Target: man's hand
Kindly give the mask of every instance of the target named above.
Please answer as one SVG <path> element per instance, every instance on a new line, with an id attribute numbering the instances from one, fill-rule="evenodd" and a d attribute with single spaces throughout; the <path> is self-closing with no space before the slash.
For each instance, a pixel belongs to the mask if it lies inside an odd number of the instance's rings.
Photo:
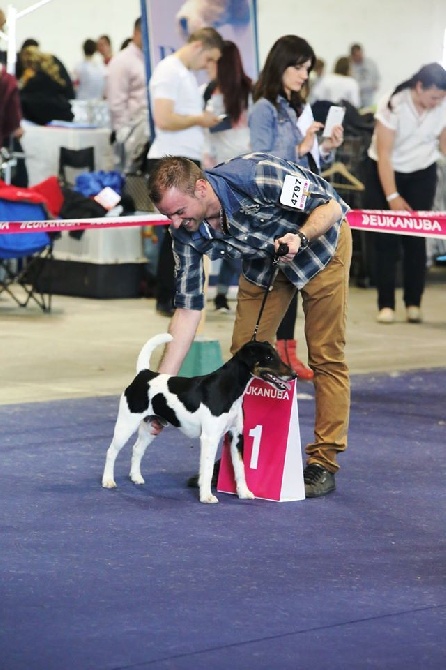
<path id="1" fill-rule="evenodd" d="M 221 119 L 211 111 L 205 110 L 201 116 L 201 119 L 198 125 L 204 128 L 210 128 L 218 124 Z"/>
<path id="2" fill-rule="evenodd" d="M 276 254 L 277 254 L 280 244 L 285 244 L 288 248 L 288 252 L 284 255 L 280 255 L 279 260 L 281 262 L 287 263 L 291 262 L 294 258 L 300 247 L 301 243 L 300 237 L 295 234 L 291 233 L 287 233 L 279 238 L 275 240 L 274 245 Z"/>

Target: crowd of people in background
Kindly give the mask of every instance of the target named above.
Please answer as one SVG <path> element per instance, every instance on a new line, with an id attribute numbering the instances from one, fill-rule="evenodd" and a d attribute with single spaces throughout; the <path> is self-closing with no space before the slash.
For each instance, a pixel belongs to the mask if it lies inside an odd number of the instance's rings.
<path id="1" fill-rule="evenodd" d="M 2 97 L 1 120 L 1 142 L 20 150 L 21 118 L 43 125 L 55 120 L 74 121 L 72 100 L 107 102 L 117 167 L 125 173 L 132 171 L 143 151 L 148 152 L 147 169 L 165 154 L 185 156 L 206 169 L 249 151 L 267 152 L 300 165 L 319 175 L 332 163 L 343 140 L 342 128 L 335 128 L 330 138 L 321 138 L 324 116 L 330 104 L 343 105 L 347 111 L 346 120 L 356 111 L 356 121 L 368 113 L 375 115 L 363 173 L 366 188 L 364 206 L 381 209 L 430 209 L 435 191 L 435 163 L 444 148 L 445 89 L 442 66 L 429 64 L 405 84 L 377 101 L 380 78 L 378 66 L 359 43 L 351 44 L 348 53 L 337 58 L 330 73 L 325 60 L 301 37 L 290 35 L 279 38 L 271 48 L 256 82 L 245 73 L 241 53 L 234 41 L 224 41 L 214 28 L 202 28 L 189 36 L 185 45 L 156 65 L 148 84 L 155 135 L 150 138 L 147 88 L 140 18 L 135 21 L 132 33 L 115 52 L 108 34 L 85 39 L 81 45 L 82 57 L 70 74 L 58 56 L 48 53 L 34 37 L 24 41 L 16 55 L 15 78 L 5 72 L 6 52 L 0 52 Z M 392 236 L 391 243 L 378 234 L 374 241 L 375 277 L 378 291 L 378 322 L 391 324 L 395 318 L 395 263 L 401 243 L 404 254 L 404 295 L 408 322 L 420 322 L 426 255 L 424 240 Z M 160 235 L 157 269 L 157 310 L 170 317 L 174 311 L 174 264 L 169 237 Z M 294 330 L 297 308 L 296 294 L 276 336 L 282 357 L 292 364 L 302 378 L 312 380 L 313 372 L 298 357 Z M 229 313 L 228 291 L 241 271 L 240 260 L 226 255 L 221 261 L 214 309 Z M 407 150 L 399 122 L 427 129 L 410 151 Z M 205 69 L 209 81 L 200 89 L 194 74 Z M 0 9 L 0 30 L 5 26 L 6 16 Z"/>

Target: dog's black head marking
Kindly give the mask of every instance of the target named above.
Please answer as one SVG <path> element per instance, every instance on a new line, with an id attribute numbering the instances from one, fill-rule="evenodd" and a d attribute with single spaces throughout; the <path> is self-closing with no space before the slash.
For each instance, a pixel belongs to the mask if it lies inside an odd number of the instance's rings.
<path id="1" fill-rule="evenodd" d="M 283 362 L 274 348 L 267 342 L 259 342 L 255 340 L 254 339 L 242 346 L 238 353 L 240 357 L 249 368 L 252 375 L 261 379 L 272 385 L 279 390 L 284 390 L 288 388 L 288 382 L 297 377 L 294 371 Z"/>

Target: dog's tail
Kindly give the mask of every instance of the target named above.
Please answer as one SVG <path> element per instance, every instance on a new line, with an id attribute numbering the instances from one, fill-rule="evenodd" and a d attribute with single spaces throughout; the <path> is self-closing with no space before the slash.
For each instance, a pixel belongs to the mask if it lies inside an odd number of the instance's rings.
<path id="1" fill-rule="evenodd" d="M 148 340 L 142 348 L 139 355 L 137 360 L 136 369 L 137 373 L 149 368 L 150 362 L 150 358 L 153 351 L 160 345 L 172 341 L 173 338 L 171 334 L 167 333 L 164 333 L 159 335 L 155 336 Z"/>

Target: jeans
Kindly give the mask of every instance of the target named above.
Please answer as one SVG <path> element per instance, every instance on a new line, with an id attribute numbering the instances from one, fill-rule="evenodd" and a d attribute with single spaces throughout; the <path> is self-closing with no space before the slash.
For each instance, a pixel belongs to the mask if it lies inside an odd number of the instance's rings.
<path id="1" fill-rule="evenodd" d="M 309 356 L 309 365 L 314 372 L 315 406 L 314 441 L 306 446 L 307 464 L 318 463 L 333 473 L 338 471 L 337 454 L 346 450 L 350 402 L 350 387 L 348 369 L 344 356 L 350 264 L 352 249 L 352 237 L 348 223 L 344 221 L 335 255 L 324 269 L 309 281 L 301 290 L 305 320 L 305 334 Z M 252 338 L 264 294 L 264 290 L 249 282 L 241 275 L 231 351 L 235 353 L 243 344 Z M 273 345 L 277 329 L 297 289 L 279 271 L 266 301 L 257 336 L 258 341 L 267 340 Z"/>

